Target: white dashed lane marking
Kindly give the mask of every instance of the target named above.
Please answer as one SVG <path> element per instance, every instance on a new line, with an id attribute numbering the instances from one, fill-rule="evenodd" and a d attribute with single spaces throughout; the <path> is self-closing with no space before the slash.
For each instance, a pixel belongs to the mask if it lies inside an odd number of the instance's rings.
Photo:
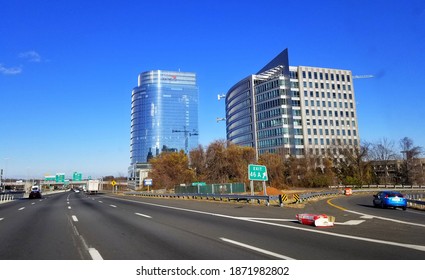
<path id="1" fill-rule="evenodd" d="M 141 216 L 147 218 L 153 218 L 151 216 L 139 213 L 135 213 L 135 215 Z"/>

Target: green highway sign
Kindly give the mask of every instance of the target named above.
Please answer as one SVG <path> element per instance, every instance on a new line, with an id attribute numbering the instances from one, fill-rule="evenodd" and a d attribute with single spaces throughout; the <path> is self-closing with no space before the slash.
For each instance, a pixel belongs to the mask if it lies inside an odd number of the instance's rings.
<path id="1" fill-rule="evenodd" d="M 268 181 L 268 177 L 267 170 L 266 166 L 260 165 L 256 165 L 250 164 L 248 167 L 248 176 L 250 181 Z"/>
<path id="2" fill-rule="evenodd" d="M 56 182 L 59 183 L 57 182 L 64 183 L 65 181 L 65 174 L 63 173 L 57 173 L 55 179 Z"/>
<path id="3" fill-rule="evenodd" d="M 45 181 L 55 181 L 56 180 L 56 176 L 54 176 L 46 175 L 45 177 Z"/>
<path id="4" fill-rule="evenodd" d="M 82 179 L 82 173 L 76 172 L 73 173 L 73 179 L 71 180 L 76 181 L 81 181 Z"/>

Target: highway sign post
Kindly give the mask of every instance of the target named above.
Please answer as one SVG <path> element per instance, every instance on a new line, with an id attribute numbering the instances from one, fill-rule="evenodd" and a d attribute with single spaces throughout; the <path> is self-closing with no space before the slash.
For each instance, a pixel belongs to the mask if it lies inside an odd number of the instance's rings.
<path id="1" fill-rule="evenodd" d="M 112 188 L 113 194 L 115 190 L 116 193 L 118 193 L 116 185 L 117 185 L 117 182 L 114 180 L 111 181 Z"/>
<path id="2" fill-rule="evenodd" d="M 144 181 L 144 185 L 148 187 L 148 193 L 149 191 L 150 186 L 152 186 L 153 182 L 151 178 L 145 178 Z"/>
<path id="3" fill-rule="evenodd" d="M 263 191 L 264 195 L 267 195 L 266 187 L 266 183 L 264 182 L 268 181 L 268 177 L 267 170 L 266 166 L 260 165 L 249 164 L 248 167 L 248 177 L 250 181 L 251 195 L 254 195 L 254 190 L 253 181 L 262 181 L 263 183 Z"/>

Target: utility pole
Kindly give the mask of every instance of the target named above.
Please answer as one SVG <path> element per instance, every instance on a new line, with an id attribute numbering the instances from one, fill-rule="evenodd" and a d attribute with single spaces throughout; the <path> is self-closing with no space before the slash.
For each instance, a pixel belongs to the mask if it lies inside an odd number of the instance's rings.
<path id="1" fill-rule="evenodd" d="M 183 130 L 172 130 L 173 133 L 184 133 L 185 139 L 185 153 L 188 154 L 188 140 L 190 136 L 194 136 L 199 134 L 193 129 L 193 131 L 190 131 L 186 129 L 186 127 L 185 125 Z"/>

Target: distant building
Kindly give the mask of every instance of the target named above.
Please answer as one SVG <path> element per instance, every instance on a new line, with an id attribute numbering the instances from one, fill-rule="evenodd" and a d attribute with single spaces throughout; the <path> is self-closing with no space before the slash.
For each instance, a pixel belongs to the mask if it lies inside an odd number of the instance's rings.
<path id="1" fill-rule="evenodd" d="M 322 157 L 326 155 L 333 155 L 334 159 L 338 160 L 341 147 L 352 149 L 358 147 L 360 143 L 353 83 L 351 71 L 346 70 L 301 66 L 289 66 L 288 50 L 286 49 L 255 74 L 250 75 L 235 84 L 226 94 L 226 127 L 227 139 L 236 144 L 255 148 L 257 156 L 266 153 L 280 153 L 287 157 L 291 156 L 300 157 L 307 155 Z"/>
<path id="2" fill-rule="evenodd" d="M 131 130 L 130 153 L 131 165 L 129 168 L 129 183 L 134 187 L 140 187 L 149 167 L 148 163 L 149 159 L 158 155 L 163 151 L 176 151 L 183 150 L 187 152 L 198 146 L 198 90 L 196 73 L 156 70 L 141 73 L 138 78 L 138 86 L 134 88 L 132 92 L 131 113 Z"/>
<path id="3" fill-rule="evenodd" d="M 370 161 L 375 178 L 375 181 L 380 184 L 396 184 L 419 185 L 425 185 L 425 158 L 413 158 L 408 161 L 399 159 L 395 160 L 380 160 Z"/>

